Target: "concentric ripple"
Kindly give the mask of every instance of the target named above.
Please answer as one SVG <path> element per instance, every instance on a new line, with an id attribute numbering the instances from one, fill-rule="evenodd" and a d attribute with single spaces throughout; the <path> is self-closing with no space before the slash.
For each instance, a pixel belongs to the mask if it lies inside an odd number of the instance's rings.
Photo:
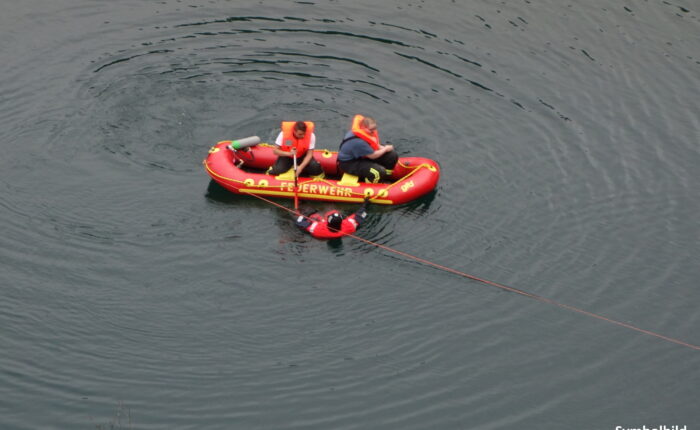
<path id="1" fill-rule="evenodd" d="M 697 356 L 679 346 L 455 275 L 356 240 L 316 241 L 294 227 L 289 212 L 252 197 L 233 195 L 210 181 L 200 163 L 215 142 L 254 135 L 273 140 L 282 120 L 314 120 L 319 148 L 336 149 L 354 113 L 375 116 L 383 141 L 394 144 L 400 154 L 430 157 L 440 162 L 442 176 L 436 192 L 401 207 L 370 206 L 370 217 L 357 233 L 372 242 L 470 274 L 695 344 L 698 324 L 699 183 L 698 110 L 699 89 L 698 14 L 690 5 L 670 2 L 477 2 L 172 0 L 137 2 L 11 0 L 0 15 L 2 71 L 0 117 L 0 244 L 0 395 L 9 413 L 0 417 L 2 429 L 107 427 L 128 412 L 137 428 L 355 429 L 378 428 L 568 428 L 697 423 Z M 305 202 L 320 209 L 356 210 L 355 205 Z"/>

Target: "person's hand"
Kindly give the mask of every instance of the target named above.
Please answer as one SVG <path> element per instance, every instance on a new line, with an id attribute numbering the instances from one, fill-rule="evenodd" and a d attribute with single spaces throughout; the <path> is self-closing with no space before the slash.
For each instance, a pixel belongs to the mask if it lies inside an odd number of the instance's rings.
<path id="1" fill-rule="evenodd" d="M 296 148 L 292 148 L 290 152 L 292 156 L 293 155 L 296 155 Z"/>
<path id="2" fill-rule="evenodd" d="M 386 147 L 385 148 L 386 152 L 389 152 L 394 150 L 394 149 L 393 145 L 389 144 L 384 146 Z"/>

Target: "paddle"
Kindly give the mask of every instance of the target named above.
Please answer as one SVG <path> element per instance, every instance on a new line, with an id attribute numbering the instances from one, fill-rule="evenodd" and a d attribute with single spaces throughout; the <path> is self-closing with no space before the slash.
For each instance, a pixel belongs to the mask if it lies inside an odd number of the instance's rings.
<path id="1" fill-rule="evenodd" d="M 298 190 L 297 169 L 297 161 L 296 152 L 294 149 L 293 154 L 293 158 L 294 180 L 294 208 L 298 215 L 299 212 L 298 207 Z"/>

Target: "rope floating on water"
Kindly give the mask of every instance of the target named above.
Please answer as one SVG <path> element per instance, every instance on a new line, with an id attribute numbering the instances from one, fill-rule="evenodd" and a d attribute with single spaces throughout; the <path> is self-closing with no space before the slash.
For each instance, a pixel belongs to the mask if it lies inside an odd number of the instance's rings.
<path id="1" fill-rule="evenodd" d="M 407 253 L 363 238 L 352 234 L 347 234 L 346 236 L 387 251 L 449 273 L 450 273 L 488 285 L 517 294 L 545 303 L 584 315 L 660 339 L 695 350 L 700 350 L 700 346 L 638 327 L 634 325 L 617 320 L 595 313 L 550 299 L 509 286 L 477 277 L 456 269 L 451 268 Z M 291 213 L 296 215 L 295 211 L 261 196 L 252 193 L 248 193 L 251 195 Z"/>

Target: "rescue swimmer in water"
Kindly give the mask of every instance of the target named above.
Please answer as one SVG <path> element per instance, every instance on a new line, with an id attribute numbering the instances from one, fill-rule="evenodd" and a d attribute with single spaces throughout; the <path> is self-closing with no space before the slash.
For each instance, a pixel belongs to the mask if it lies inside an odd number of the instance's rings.
<path id="1" fill-rule="evenodd" d="M 338 210 L 331 210 L 322 215 L 315 211 L 310 212 L 306 215 L 295 215 L 295 222 L 298 227 L 307 232 L 313 237 L 319 239 L 332 239 L 341 237 L 345 235 L 354 233 L 357 229 L 365 220 L 367 216 L 367 209 L 368 201 L 366 198 L 361 207 L 354 213 L 345 218 Z"/>

